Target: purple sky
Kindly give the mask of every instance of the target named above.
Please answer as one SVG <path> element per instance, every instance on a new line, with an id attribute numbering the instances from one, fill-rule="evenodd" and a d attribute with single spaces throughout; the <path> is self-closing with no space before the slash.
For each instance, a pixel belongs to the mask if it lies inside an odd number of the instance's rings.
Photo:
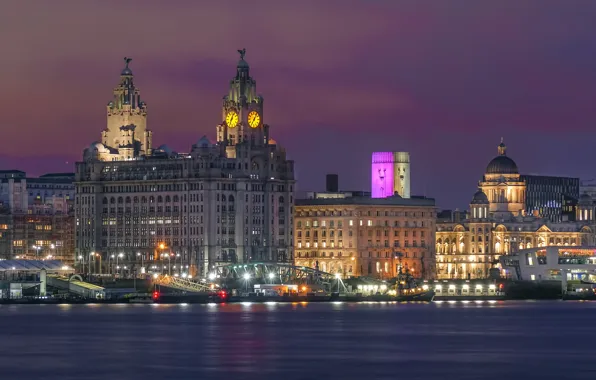
<path id="1" fill-rule="evenodd" d="M 153 130 L 155 146 L 166 143 L 177 151 L 185 151 L 204 134 L 214 139 L 223 95 L 234 72 L 239 48 L 247 48 L 246 59 L 265 99 L 265 121 L 272 126 L 272 135 L 296 162 L 300 190 L 322 190 L 325 173 L 338 172 L 342 189 L 370 189 L 370 152 L 390 150 L 411 152 L 413 193 L 435 197 L 441 207 L 466 207 L 502 136 L 523 173 L 578 176 L 586 180 L 595 177 L 596 148 L 596 1 L 456 1 L 341 0 L 285 1 L 194 1 L 29 0 L 4 2 L 0 16 L 0 169 L 20 168 L 34 175 L 49 171 L 71 171 L 87 145 L 98 139 L 105 124 L 105 107 L 119 78 L 124 56 L 134 57 L 131 67 L 149 109 L 149 127 Z"/>

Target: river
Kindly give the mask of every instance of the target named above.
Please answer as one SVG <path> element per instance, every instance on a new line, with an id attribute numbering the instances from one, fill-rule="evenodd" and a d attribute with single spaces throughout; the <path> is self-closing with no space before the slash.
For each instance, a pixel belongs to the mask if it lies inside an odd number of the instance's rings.
<path id="1" fill-rule="evenodd" d="M 291 380 L 300 379 L 508 379 L 595 379 L 596 303 L 584 302 L 448 302 L 425 304 L 362 303 L 175 305 L 0 305 L 0 379 L 13 380 L 43 379 L 56 380 L 243 379 Z"/>

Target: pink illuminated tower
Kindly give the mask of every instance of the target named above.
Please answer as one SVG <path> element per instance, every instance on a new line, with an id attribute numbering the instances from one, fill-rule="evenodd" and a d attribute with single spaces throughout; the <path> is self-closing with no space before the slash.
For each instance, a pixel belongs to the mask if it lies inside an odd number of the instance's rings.
<path id="1" fill-rule="evenodd" d="M 410 198 L 410 180 L 409 153 L 405 152 L 373 152 L 372 156 L 371 175 L 371 194 L 372 198 L 384 198 L 392 196 L 396 194 L 404 198 Z"/>

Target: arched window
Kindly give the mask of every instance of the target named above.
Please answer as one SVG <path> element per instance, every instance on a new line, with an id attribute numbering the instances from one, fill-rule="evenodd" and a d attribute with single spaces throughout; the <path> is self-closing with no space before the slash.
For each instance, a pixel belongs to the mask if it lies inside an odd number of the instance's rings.
<path id="1" fill-rule="evenodd" d="M 147 203 L 147 198 L 144 196 L 142 196 L 141 201 L 141 203 Z"/>
<path id="2" fill-rule="evenodd" d="M 139 201 L 139 199 L 136 195 L 133 199 L 133 203 L 138 203 Z"/>
<path id="3" fill-rule="evenodd" d="M 160 194 L 157 198 L 157 202 L 160 203 L 164 202 L 163 201 L 163 198 Z"/>
<path id="4" fill-rule="evenodd" d="M 233 195 L 229 195 L 228 200 L 230 202 L 234 202 L 234 197 Z"/>
<path id="5" fill-rule="evenodd" d="M 114 199 L 116 198 L 112 197 L 110 199 L 110 203 L 113 204 L 114 204 L 116 200 Z"/>
<path id="6" fill-rule="evenodd" d="M 118 197 L 118 204 L 122 204 L 123 202 L 123 197 Z"/>
<path id="7" fill-rule="evenodd" d="M 150 196 L 149 199 L 149 203 L 155 203 L 155 199 L 154 196 Z"/>
<path id="8" fill-rule="evenodd" d="M 128 195 L 125 199 L 125 203 L 131 203 L 131 199 Z"/>
<path id="9" fill-rule="evenodd" d="M 226 201 L 226 196 L 223 194 L 222 193 L 221 201 L 224 202 Z"/>
<path id="10" fill-rule="evenodd" d="M 173 198 L 173 202 L 178 202 L 179 200 L 179 199 L 178 195 L 174 195 Z"/>
<path id="11" fill-rule="evenodd" d="M 103 204 L 108 204 L 108 200 L 107 197 L 104 197 L 103 200 Z"/>
<path id="12" fill-rule="evenodd" d="M 284 198 L 285 197 L 281 196 L 279 198 L 279 204 L 283 204 L 284 202 Z"/>

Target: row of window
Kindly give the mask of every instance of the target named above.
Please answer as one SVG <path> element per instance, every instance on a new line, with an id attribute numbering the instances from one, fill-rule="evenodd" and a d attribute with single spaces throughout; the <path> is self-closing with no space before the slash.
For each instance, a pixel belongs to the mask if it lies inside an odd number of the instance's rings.
<path id="1" fill-rule="evenodd" d="M 103 187 L 102 192 L 107 193 L 140 192 L 154 192 L 175 191 L 204 190 L 204 183 L 181 184 L 171 183 L 169 184 L 145 185 L 107 185 Z M 237 183 L 216 183 L 216 190 L 237 191 Z M 245 191 L 267 191 L 265 185 L 259 184 L 247 184 L 245 186 Z M 270 191 L 285 191 L 287 185 L 271 184 Z M 77 192 L 84 193 L 92 193 L 92 186 L 82 186 L 77 188 Z M 293 186 L 289 186 L 289 193 L 293 192 Z"/>
<path id="2" fill-rule="evenodd" d="M 366 211 L 352 211 L 326 210 L 324 211 L 300 211 L 298 215 L 302 217 L 311 216 L 369 216 L 386 217 L 434 217 L 435 213 L 431 211 L 378 211 L 374 212 L 370 210 Z"/>
<path id="3" fill-rule="evenodd" d="M 372 240 L 367 240 L 367 247 L 376 247 L 380 248 L 383 247 L 388 248 L 392 247 L 396 248 L 400 248 L 401 244 L 399 240 L 394 240 L 391 246 L 389 240 L 384 240 L 382 244 L 380 240 L 376 240 L 374 243 Z M 319 241 L 309 242 L 305 242 L 297 241 L 297 248 L 319 248 Z M 412 246 L 409 240 L 405 240 L 403 247 L 417 247 L 426 248 L 426 244 L 425 240 L 421 240 L 419 244 L 417 240 L 412 241 Z M 336 242 L 330 240 L 329 245 L 326 241 L 322 241 L 320 246 L 323 248 L 328 248 L 326 247 L 335 248 L 336 246 Z M 343 248 L 343 241 L 337 241 L 337 248 Z M 352 240 L 348 240 L 348 248 L 352 248 L 354 244 Z"/>
<path id="4" fill-rule="evenodd" d="M 312 226 L 316 228 L 321 227 L 338 228 L 343 228 L 343 222 L 338 220 L 336 224 L 332 219 L 328 224 L 326 220 L 320 221 L 314 219 L 313 221 L 307 220 L 303 222 L 302 220 L 297 220 L 297 228 L 307 227 L 307 228 Z M 359 226 L 364 226 L 366 222 L 366 227 L 374 227 L 372 226 L 381 227 L 401 227 L 401 223 L 398 221 L 393 221 L 393 223 L 387 220 L 382 221 L 378 220 L 374 224 L 372 220 L 359 220 L 358 223 Z M 403 227 L 414 227 L 412 228 L 421 227 L 428 227 L 427 223 L 422 220 L 420 221 L 417 220 L 413 221 L 405 221 Z M 354 220 L 349 220 L 347 224 L 351 227 L 354 226 L 355 222 Z"/>

